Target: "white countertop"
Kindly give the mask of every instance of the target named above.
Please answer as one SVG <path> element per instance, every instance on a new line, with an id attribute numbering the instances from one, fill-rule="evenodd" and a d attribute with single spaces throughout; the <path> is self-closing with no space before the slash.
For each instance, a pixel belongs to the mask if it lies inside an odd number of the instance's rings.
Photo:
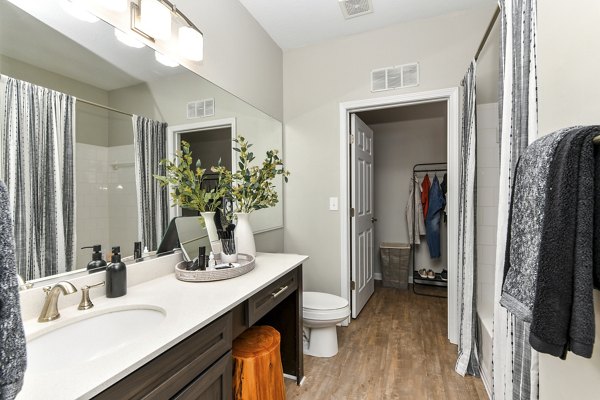
<path id="1" fill-rule="evenodd" d="M 96 395 L 193 333 L 204 327 L 305 261 L 308 257 L 299 255 L 261 253 L 257 255 L 255 269 L 247 274 L 228 280 L 209 282 L 184 282 L 176 279 L 173 272 L 128 288 L 128 295 L 114 299 L 109 299 L 104 296 L 91 296 L 95 307 L 85 311 L 77 311 L 77 304 L 60 307 L 61 319 L 46 323 L 38 323 L 36 318 L 27 319 L 24 323 L 27 338 L 39 336 L 44 331 L 54 329 L 88 313 L 99 313 L 111 309 L 135 307 L 157 307 L 166 311 L 166 316 L 159 325 L 153 327 L 152 331 L 141 335 L 127 345 L 126 349 L 99 358 L 75 368 L 62 368 L 59 364 L 53 370 L 42 373 L 26 373 L 24 386 L 17 399 L 48 399 L 59 400 L 86 399 Z M 79 292 L 70 297 L 77 297 L 78 303 L 80 296 Z M 72 354 L 72 357 L 81 357 L 81 354 Z"/>

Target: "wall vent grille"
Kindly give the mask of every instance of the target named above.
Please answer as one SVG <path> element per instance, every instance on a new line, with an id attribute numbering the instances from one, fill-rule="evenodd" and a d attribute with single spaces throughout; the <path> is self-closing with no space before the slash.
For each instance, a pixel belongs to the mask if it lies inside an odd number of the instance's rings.
<path id="1" fill-rule="evenodd" d="M 374 12 L 373 11 L 372 0 L 339 0 L 339 4 L 344 18 L 348 19 Z"/>
<path id="2" fill-rule="evenodd" d="M 375 92 L 400 88 L 418 86 L 419 84 L 419 63 L 410 63 L 412 64 L 407 64 L 377 69 L 371 71 L 371 91 Z"/>
<path id="3" fill-rule="evenodd" d="M 215 112 L 215 107 L 214 98 L 199 100 L 187 103 L 187 119 L 199 118 L 211 116 L 214 116 Z"/>

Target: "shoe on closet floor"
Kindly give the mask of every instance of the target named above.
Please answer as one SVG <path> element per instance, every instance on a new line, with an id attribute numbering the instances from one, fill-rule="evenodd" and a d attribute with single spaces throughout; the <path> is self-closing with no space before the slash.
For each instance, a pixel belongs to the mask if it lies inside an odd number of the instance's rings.
<path id="1" fill-rule="evenodd" d="M 428 278 L 427 270 L 424 268 L 418 270 L 418 273 L 421 278 L 426 279 Z"/>
<path id="2" fill-rule="evenodd" d="M 427 278 L 430 279 L 435 279 L 435 272 L 432 270 L 430 268 L 427 272 Z"/>
<path id="3" fill-rule="evenodd" d="M 443 281 L 447 281 L 448 277 L 448 272 L 445 268 L 441 273 L 441 278 Z"/>

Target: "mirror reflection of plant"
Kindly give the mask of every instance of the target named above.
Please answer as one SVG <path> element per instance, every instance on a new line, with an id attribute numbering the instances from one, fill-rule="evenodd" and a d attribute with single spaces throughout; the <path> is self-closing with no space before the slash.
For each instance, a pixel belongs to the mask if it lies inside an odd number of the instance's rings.
<path id="1" fill-rule="evenodd" d="M 233 198 L 236 204 L 236 212 L 248 213 L 257 210 L 275 206 L 279 200 L 273 180 L 278 175 L 282 175 L 286 183 L 290 172 L 283 168 L 283 160 L 279 157 L 278 150 L 270 150 L 266 152 L 266 157 L 260 167 L 256 165 L 250 165 L 255 158 L 254 153 L 248 150 L 253 146 L 241 135 L 232 141 L 237 145 L 232 149 L 239 154 L 237 171 L 233 173 L 223 166 L 213 167 L 211 171 L 219 173 L 221 185 L 229 191 L 229 195 Z"/>
<path id="2" fill-rule="evenodd" d="M 161 160 L 161 164 L 166 166 L 166 176 L 153 175 L 160 182 L 161 186 L 171 185 L 171 195 L 173 203 L 183 208 L 192 209 L 201 212 L 214 212 L 221 204 L 221 200 L 227 192 L 227 187 L 222 183 L 223 177 L 220 173 L 216 187 L 210 189 L 206 189 L 204 184 L 207 179 L 206 173 L 207 169 L 203 168 L 199 158 L 194 164 L 189 143 L 183 140 L 181 142 L 181 150 L 176 152 L 175 161 L 166 160 Z"/>

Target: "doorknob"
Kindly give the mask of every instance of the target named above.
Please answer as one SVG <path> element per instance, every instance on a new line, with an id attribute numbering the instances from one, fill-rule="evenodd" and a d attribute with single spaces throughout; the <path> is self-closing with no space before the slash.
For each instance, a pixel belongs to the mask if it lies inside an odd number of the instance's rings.
<path id="1" fill-rule="evenodd" d="M 377 222 L 377 218 L 372 217 L 371 220 L 372 223 Z"/>

